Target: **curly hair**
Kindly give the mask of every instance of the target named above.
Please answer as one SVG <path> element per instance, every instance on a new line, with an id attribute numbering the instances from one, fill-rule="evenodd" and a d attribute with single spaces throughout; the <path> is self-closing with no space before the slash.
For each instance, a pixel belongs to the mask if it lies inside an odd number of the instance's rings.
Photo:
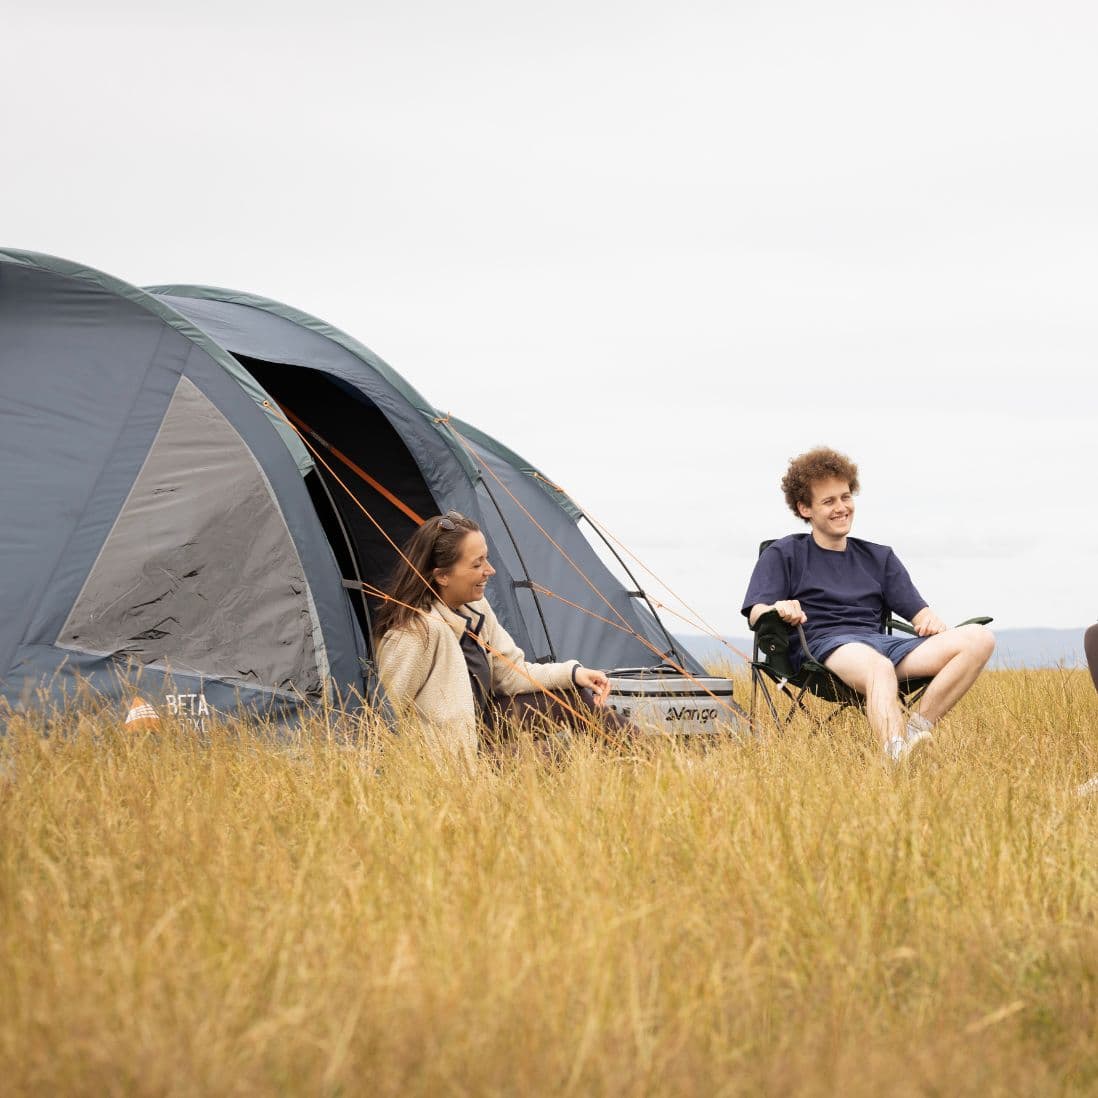
<path id="1" fill-rule="evenodd" d="M 833 477 L 846 482 L 851 492 L 856 494 L 859 490 L 858 466 L 847 456 L 828 447 L 818 447 L 791 459 L 781 484 L 787 504 L 796 516 L 807 522 L 798 509 L 798 502 L 810 506 L 812 502 L 812 483 Z"/>

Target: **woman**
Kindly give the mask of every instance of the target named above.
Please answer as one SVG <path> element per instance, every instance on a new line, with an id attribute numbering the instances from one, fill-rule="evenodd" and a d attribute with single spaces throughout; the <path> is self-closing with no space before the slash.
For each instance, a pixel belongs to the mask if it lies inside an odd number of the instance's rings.
<path id="1" fill-rule="evenodd" d="M 476 754 L 478 720 L 494 729 L 504 717 L 519 720 L 537 714 L 578 725 L 577 714 L 592 718 L 597 707 L 604 722 L 619 731 L 628 724 L 610 710 L 602 708 L 611 686 L 604 672 L 585 668 L 575 660 L 552 664 L 530 664 L 497 619 L 485 597 L 486 584 L 495 571 L 488 559 L 487 542 L 475 521 L 452 511 L 427 520 L 410 539 L 375 624 L 379 673 L 390 700 L 399 707 L 408 704 L 441 736 L 444 746 L 456 753 Z M 538 687 L 557 694 L 567 691 L 563 704 Z"/>

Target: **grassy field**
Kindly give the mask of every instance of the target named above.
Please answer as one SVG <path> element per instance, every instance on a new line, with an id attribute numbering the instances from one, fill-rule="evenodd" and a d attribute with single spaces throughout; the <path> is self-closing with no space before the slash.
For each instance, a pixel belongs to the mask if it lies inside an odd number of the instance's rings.
<path id="1" fill-rule="evenodd" d="M 880 764 L 863 722 L 851 716 L 823 735 L 805 720 L 778 739 L 712 745 L 647 743 L 625 753 L 583 740 L 549 760 L 535 750 L 481 765 L 474 777 L 436 767 L 413 742 L 359 728 L 359 744 L 319 721 L 288 747 L 247 728 L 217 728 L 206 744 L 169 723 L 157 734 L 123 732 L 118 712 L 10 719 L 0 754 L 0 1089 L 6 1094 L 256 1095 L 700 1094 L 985 1095 L 1098 1093 L 1098 796 L 1077 796 L 1076 787 L 1098 772 L 1098 698 L 1083 671 L 989 672 L 941 732 L 932 754 L 897 774 Z"/>

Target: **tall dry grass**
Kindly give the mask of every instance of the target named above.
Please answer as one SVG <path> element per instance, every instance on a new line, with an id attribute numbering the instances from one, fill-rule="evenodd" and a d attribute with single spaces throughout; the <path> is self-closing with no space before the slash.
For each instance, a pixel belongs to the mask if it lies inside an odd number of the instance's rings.
<path id="1" fill-rule="evenodd" d="M 531 750 L 480 767 L 475 777 L 436 768 L 411 739 L 360 728 L 357 744 L 319 719 L 290 745 L 245 727 L 219 727 L 206 742 L 167 724 L 158 735 L 123 733 L 116 712 L 11 718 L 0 758 L 0 1088 L 7 1094 L 836 1094 L 1096 1094 L 1098 1084 L 1098 799 L 1073 792 L 1098 770 L 1098 699 L 1082 671 L 988 673 L 940 734 L 932 755 L 899 774 L 880 766 L 863 722 L 851 715 L 822 735 L 806 720 L 765 741 L 714 745 L 646 743 L 627 755 L 581 740 L 551 759 Z"/>

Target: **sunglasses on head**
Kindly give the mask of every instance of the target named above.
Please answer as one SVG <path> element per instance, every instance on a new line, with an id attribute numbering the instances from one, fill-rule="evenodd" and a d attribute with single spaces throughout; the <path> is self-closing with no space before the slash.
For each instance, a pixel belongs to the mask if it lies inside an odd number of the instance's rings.
<path id="1" fill-rule="evenodd" d="M 454 510 L 449 510 L 446 515 L 439 518 L 438 523 L 438 527 L 449 532 L 453 532 L 458 528 L 457 523 L 468 521 L 464 515 Z"/>

